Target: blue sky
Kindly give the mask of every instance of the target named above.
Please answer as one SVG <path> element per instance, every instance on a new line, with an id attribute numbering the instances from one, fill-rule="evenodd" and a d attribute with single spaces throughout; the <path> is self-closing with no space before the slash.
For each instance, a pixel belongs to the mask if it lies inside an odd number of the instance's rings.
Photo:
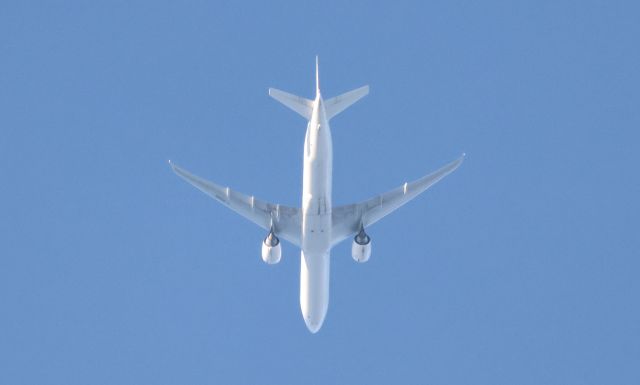
<path id="1" fill-rule="evenodd" d="M 393 6 L 360 2 L 47 2 L 5 1 L 0 7 L 0 239 L 0 384 L 292 384 L 296 383 L 523 384 L 640 384 L 639 228 L 640 53 L 638 49 L 640 7 L 635 2 L 581 1 L 394 2 Z M 299 250 L 286 243 L 281 264 L 268 267 L 259 260 L 263 231 L 176 178 L 166 163 L 169 158 L 197 174 L 270 201 L 299 205 L 305 121 L 266 96 L 271 85 L 309 98 L 313 93 L 314 55 L 319 54 L 323 95 L 328 97 L 368 83 L 372 93 L 332 121 L 334 145 L 334 203 L 343 204 L 361 200 L 432 171 L 466 151 L 468 157 L 460 169 L 407 206 L 369 229 L 374 243 L 371 260 L 362 266 L 351 260 L 348 241 L 333 250 L 330 306 L 325 325 L 316 336 L 306 330 L 298 305 Z"/>

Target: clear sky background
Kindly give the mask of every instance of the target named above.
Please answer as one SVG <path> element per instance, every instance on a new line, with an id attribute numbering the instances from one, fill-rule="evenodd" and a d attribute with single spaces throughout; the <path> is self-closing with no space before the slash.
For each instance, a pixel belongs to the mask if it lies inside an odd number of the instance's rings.
<path id="1" fill-rule="evenodd" d="M 394 2 L 387 6 L 366 2 L 295 2 L 169 1 L 53 2 L 5 1 L 0 5 L 0 324 L 0 383 L 5 384 L 612 384 L 640 384 L 640 203 L 639 153 L 640 127 L 640 7 L 637 2 L 597 1 Z M 166 163 L 169 159 L 201 176 L 270 201 L 299 206 L 305 121 L 267 96 L 270 86 L 312 98 L 315 54 L 320 56 L 321 84 L 326 98 L 368 83 L 372 93 L 332 121 L 334 145 L 334 203 L 344 204 L 362 200 L 421 176 L 467 152 L 463 166 L 413 202 L 369 229 L 374 244 L 371 260 L 362 266 L 351 259 L 349 241 L 333 249 L 330 308 L 323 328 L 314 336 L 307 331 L 299 310 L 299 250 L 285 243 L 281 264 L 267 267 L 260 259 L 260 243 L 266 233 L 177 178 Z"/>

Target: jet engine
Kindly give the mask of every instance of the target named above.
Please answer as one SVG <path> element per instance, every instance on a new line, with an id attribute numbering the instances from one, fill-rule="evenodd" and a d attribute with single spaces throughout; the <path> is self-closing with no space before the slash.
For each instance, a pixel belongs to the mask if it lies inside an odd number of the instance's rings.
<path id="1" fill-rule="evenodd" d="M 270 264 L 276 264 L 280 261 L 281 257 L 281 246 L 278 237 L 274 233 L 272 229 L 262 243 L 262 259 L 265 263 Z"/>
<path id="2" fill-rule="evenodd" d="M 352 245 L 352 257 L 356 262 L 363 263 L 368 261 L 370 257 L 371 253 L 371 239 L 365 232 L 363 227 L 361 227 L 360 231 L 354 238 Z"/>

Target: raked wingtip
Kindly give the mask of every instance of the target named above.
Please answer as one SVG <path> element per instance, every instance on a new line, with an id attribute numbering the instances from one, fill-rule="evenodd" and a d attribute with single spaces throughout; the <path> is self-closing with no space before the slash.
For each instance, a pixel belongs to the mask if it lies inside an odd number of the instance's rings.
<path id="1" fill-rule="evenodd" d="M 458 168 L 464 161 L 466 158 L 466 153 L 463 152 L 459 157 L 450 163 L 451 166 L 453 166 L 452 170 L 454 170 Z"/>

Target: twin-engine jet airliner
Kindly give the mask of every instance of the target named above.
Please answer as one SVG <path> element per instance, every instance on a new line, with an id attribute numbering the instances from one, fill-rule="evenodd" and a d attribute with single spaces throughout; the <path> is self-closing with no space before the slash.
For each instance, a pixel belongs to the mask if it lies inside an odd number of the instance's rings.
<path id="1" fill-rule="evenodd" d="M 327 312 L 329 299 L 330 254 L 331 248 L 348 237 L 353 237 L 352 256 L 356 262 L 366 262 L 371 254 L 371 239 L 365 229 L 406 203 L 456 169 L 463 161 L 464 155 L 436 171 L 412 182 L 405 183 L 397 188 L 359 203 L 334 207 L 332 203 L 332 142 L 329 120 L 369 93 L 369 87 L 365 86 L 326 100 L 321 96 L 318 71 L 318 62 L 316 56 L 316 96 L 312 100 L 270 88 L 269 95 L 308 120 L 303 153 L 303 174 L 302 207 L 298 208 L 269 203 L 208 181 L 192 174 L 169 161 L 174 172 L 200 190 L 269 232 L 262 243 L 262 260 L 268 264 L 277 264 L 281 258 L 280 237 L 301 248 L 300 307 L 307 327 L 311 333 L 315 333 L 321 328 Z"/>

